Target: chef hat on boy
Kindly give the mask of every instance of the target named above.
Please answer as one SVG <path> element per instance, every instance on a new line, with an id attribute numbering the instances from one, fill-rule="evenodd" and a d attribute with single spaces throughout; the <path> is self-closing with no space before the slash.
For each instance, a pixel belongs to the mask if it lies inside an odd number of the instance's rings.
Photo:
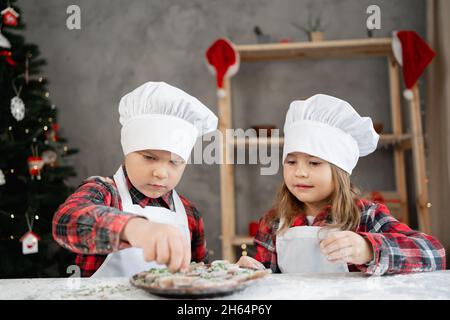
<path id="1" fill-rule="evenodd" d="M 365 156 L 376 150 L 379 136 L 374 130 L 371 118 L 360 116 L 349 103 L 334 97 L 322 94 L 317 94 L 305 100 L 298 100 L 291 103 L 287 114 L 284 129 L 285 137 L 283 155 L 283 163 L 290 152 L 303 152 L 322 159 L 331 163 L 351 174 L 358 161 L 359 157 Z"/>
<path id="2" fill-rule="evenodd" d="M 121 98 L 119 105 L 120 122 L 122 126 L 121 135 L 121 144 L 125 155 L 131 152 L 148 149 L 165 150 L 177 154 L 187 162 L 193 147 L 198 137 L 217 129 L 218 120 L 214 113 L 197 99 L 181 90 L 163 82 L 147 82 Z"/>

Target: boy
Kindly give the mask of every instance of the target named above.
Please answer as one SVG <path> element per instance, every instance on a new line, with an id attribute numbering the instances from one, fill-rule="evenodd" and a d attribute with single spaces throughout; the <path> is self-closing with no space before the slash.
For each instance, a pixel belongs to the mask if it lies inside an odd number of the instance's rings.
<path id="1" fill-rule="evenodd" d="M 80 267 L 82 276 L 107 277 L 129 277 L 136 273 L 165 265 L 172 271 L 182 270 L 187 268 L 191 260 L 199 262 L 207 258 L 202 219 L 194 206 L 174 190 L 181 178 L 191 151 L 198 137 L 217 129 L 218 118 L 198 100 L 179 89 L 162 82 L 148 82 L 122 97 L 119 105 L 120 121 L 122 125 L 121 142 L 125 158 L 124 162 L 112 179 L 105 177 L 90 177 L 59 207 L 53 218 L 53 237 L 62 246 L 78 254 L 75 263 Z"/>

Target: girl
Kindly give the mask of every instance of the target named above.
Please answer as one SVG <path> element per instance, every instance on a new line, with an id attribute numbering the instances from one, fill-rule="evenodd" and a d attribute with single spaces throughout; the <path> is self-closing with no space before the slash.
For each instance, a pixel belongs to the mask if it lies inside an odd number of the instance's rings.
<path id="1" fill-rule="evenodd" d="M 285 140 L 283 155 L 283 171 L 284 181 L 278 193 L 274 207 L 260 221 L 259 229 L 254 241 L 256 249 L 256 260 L 249 257 L 242 257 L 237 263 L 242 266 L 256 268 L 271 268 L 273 272 L 337 272 L 360 271 L 364 273 L 376 275 L 440 270 L 445 269 L 445 251 L 440 242 L 428 235 L 411 229 L 391 216 L 386 206 L 359 198 L 357 192 L 350 183 L 350 176 L 360 156 L 368 155 L 376 149 L 379 137 L 374 130 L 371 119 L 367 117 L 360 117 L 350 104 L 334 97 L 320 94 L 303 101 L 295 101 L 291 103 L 284 126 Z"/>

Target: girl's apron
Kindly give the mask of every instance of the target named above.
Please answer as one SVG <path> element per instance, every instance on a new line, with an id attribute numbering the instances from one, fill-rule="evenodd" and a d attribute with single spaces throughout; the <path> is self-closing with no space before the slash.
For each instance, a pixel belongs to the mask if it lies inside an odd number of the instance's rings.
<path id="1" fill-rule="evenodd" d="M 299 226 L 290 228 L 282 235 L 277 235 L 276 240 L 276 246 L 278 266 L 282 273 L 332 273 L 349 272 L 347 263 L 342 262 L 330 263 L 322 253 L 319 246 L 319 236 L 328 230 L 323 230 L 319 233 L 322 227 L 312 226 Z M 281 218 L 279 226 L 282 226 L 283 221 Z"/>

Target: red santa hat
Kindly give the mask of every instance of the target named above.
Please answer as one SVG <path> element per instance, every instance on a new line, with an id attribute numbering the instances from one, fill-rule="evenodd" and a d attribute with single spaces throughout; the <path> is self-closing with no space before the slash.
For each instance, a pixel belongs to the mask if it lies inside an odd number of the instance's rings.
<path id="1" fill-rule="evenodd" d="M 235 48 L 233 43 L 227 39 L 223 38 L 219 38 L 206 50 L 206 60 L 208 68 L 216 77 L 218 90 L 218 95 L 223 97 L 225 95 L 225 91 L 223 89 L 223 82 L 225 78 L 229 78 L 233 76 L 237 73 L 239 69 L 240 59 L 239 54 Z"/>
<path id="2" fill-rule="evenodd" d="M 397 61 L 402 67 L 403 77 L 406 89 L 404 92 L 405 99 L 412 100 L 413 94 L 411 90 L 414 86 L 428 65 L 432 60 L 436 54 L 418 34 L 414 31 L 409 31 L 405 30 L 403 31 L 394 31 L 393 36 L 392 47 L 394 55 Z"/>

